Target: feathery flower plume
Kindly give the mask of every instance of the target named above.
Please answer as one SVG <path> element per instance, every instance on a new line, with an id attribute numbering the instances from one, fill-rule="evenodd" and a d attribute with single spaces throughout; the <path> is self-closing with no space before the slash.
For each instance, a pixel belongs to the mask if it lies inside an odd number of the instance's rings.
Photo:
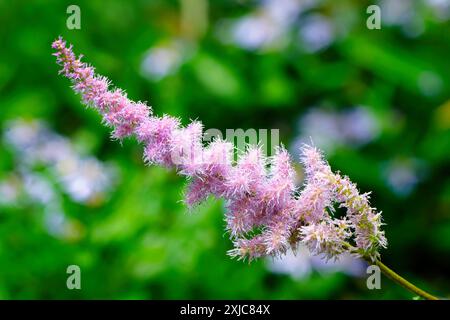
<path id="1" fill-rule="evenodd" d="M 187 177 L 190 181 L 185 198 L 187 205 L 194 206 L 211 195 L 224 198 L 227 203 L 226 224 L 235 248 L 229 251 L 230 256 L 250 260 L 264 256 L 276 256 L 285 253 L 289 246 L 295 247 L 298 242 L 303 242 L 316 254 L 325 255 L 326 259 L 338 258 L 341 253 L 348 252 L 375 260 L 379 255 L 378 250 L 387 245 L 382 226 L 380 213 L 370 207 L 368 194 L 359 194 L 356 186 L 347 178 L 333 172 L 319 151 L 313 147 L 303 146 L 301 159 L 306 172 L 306 183 L 297 197 L 295 181 L 295 174 L 289 154 L 281 146 L 271 158 L 265 157 L 259 147 L 249 146 L 234 164 L 233 159 L 234 145 L 217 139 L 205 147 L 202 142 L 203 128 L 201 122 L 194 121 L 184 128 L 177 118 L 165 115 L 160 117 L 152 115 L 152 111 L 145 103 L 131 101 L 123 90 L 110 88 L 109 80 L 95 74 L 94 68 L 81 61 L 63 39 L 59 38 L 51 45 L 56 51 L 57 62 L 62 68 L 60 73 L 71 80 L 74 91 L 80 94 L 84 103 L 95 109 L 102 115 L 104 123 L 112 128 L 112 137 L 118 139 L 134 135 L 144 147 L 144 160 L 148 163 L 175 169 L 178 173 Z M 335 204 L 347 209 L 347 217 L 342 219 L 333 218 Z"/>
<path id="2" fill-rule="evenodd" d="M 296 204 L 302 217 L 309 225 L 300 227 L 300 232 L 304 241 L 312 252 L 317 252 L 317 246 L 311 245 L 310 234 L 318 231 L 322 234 L 329 234 L 330 240 L 334 238 L 338 247 L 344 247 L 349 251 L 357 255 L 367 257 L 375 261 L 379 256 L 378 248 L 387 248 L 387 241 L 381 228 L 382 224 L 381 213 L 376 212 L 376 209 L 370 207 L 368 194 L 360 194 L 355 184 L 350 181 L 348 177 L 343 177 L 337 173 L 333 173 L 321 154 L 316 148 L 309 146 L 304 146 L 302 150 L 302 159 L 307 176 L 307 183 Z M 329 214 L 334 212 L 334 204 L 346 209 L 348 220 L 333 219 Z M 327 250 L 330 246 L 324 246 L 320 245 L 323 239 L 319 238 L 317 243 L 328 258 L 339 255 L 335 248 Z M 340 236 L 335 238 L 332 233 L 338 232 Z M 350 228 L 354 233 L 349 233 Z M 336 226 L 341 227 L 336 230 Z"/>

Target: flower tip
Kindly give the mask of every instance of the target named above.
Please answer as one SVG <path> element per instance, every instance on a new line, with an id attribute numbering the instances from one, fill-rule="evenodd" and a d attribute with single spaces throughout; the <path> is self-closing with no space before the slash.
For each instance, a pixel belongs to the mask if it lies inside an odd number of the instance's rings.
<path id="1" fill-rule="evenodd" d="M 52 48 L 54 49 L 58 49 L 58 50 L 65 47 L 65 43 L 64 39 L 60 36 L 58 36 L 58 38 L 52 42 Z"/>

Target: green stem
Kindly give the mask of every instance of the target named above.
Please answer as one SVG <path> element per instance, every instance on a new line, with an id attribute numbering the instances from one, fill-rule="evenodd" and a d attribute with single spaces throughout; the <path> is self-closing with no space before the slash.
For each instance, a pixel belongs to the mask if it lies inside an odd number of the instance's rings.
<path id="1" fill-rule="evenodd" d="M 395 282 L 396 282 L 405 288 L 425 299 L 430 300 L 438 300 L 440 299 L 432 295 L 417 287 L 399 275 L 384 264 L 380 261 L 378 259 L 375 263 L 385 275 Z M 370 264 L 374 263 L 369 259 L 365 259 L 367 260 L 369 264 Z"/>

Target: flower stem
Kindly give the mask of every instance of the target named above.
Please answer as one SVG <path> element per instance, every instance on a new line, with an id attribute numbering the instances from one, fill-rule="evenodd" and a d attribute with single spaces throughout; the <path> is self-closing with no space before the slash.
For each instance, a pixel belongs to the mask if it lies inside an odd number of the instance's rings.
<path id="1" fill-rule="evenodd" d="M 438 300 L 440 299 L 436 297 L 417 287 L 399 275 L 380 261 L 376 259 L 375 263 L 386 276 L 395 282 L 396 282 L 408 290 L 427 300 Z M 369 259 L 365 259 L 367 260 L 369 264 L 374 263 Z"/>

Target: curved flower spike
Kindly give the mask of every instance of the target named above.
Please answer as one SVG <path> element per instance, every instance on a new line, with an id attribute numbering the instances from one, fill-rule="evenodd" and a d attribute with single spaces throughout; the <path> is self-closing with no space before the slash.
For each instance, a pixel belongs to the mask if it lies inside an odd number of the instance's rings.
<path id="1" fill-rule="evenodd" d="M 103 117 L 103 122 L 113 129 L 112 137 L 120 139 L 133 135 L 144 145 L 144 159 L 149 164 L 155 164 L 173 168 L 191 180 L 186 192 L 185 201 L 190 207 L 199 203 L 211 195 L 227 200 L 225 220 L 236 248 L 228 252 L 232 256 L 252 259 L 264 256 L 276 256 L 285 253 L 287 249 L 301 241 L 308 245 L 313 253 L 324 255 L 328 258 L 337 258 L 345 251 L 373 259 L 379 257 L 378 249 L 386 246 L 387 242 L 381 229 L 381 215 L 370 207 L 367 194 L 360 195 L 355 185 L 347 178 L 333 172 L 318 150 L 306 145 L 302 148 L 302 162 L 305 168 L 306 182 L 299 195 L 295 183 L 295 172 L 288 152 L 280 146 L 272 157 L 267 158 L 258 146 L 249 146 L 236 163 L 232 162 L 234 151 L 233 145 L 217 139 L 204 148 L 202 141 L 203 129 L 201 122 L 195 121 L 183 128 L 177 118 L 165 115 L 161 117 L 153 116 L 150 108 L 144 103 L 131 101 L 122 89 L 109 89 L 109 81 L 104 77 L 96 75 L 94 68 L 81 61 L 63 39 L 59 38 L 52 45 L 56 52 L 57 63 L 62 66 L 60 73 L 72 81 L 72 88 L 81 95 L 83 102 L 98 111 Z M 348 219 L 333 219 L 332 214 L 337 203 L 346 208 Z"/>

